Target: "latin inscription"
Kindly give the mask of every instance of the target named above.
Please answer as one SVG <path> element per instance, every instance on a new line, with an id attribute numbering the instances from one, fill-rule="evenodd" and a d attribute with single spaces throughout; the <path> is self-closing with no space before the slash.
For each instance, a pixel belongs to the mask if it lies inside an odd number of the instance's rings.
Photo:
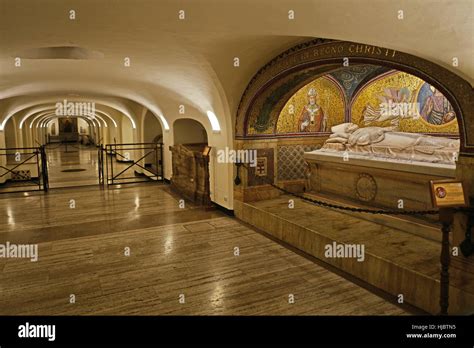
<path id="1" fill-rule="evenodd" d="M 398 52 L 391 49 L 383 48 L 376 46 L 364 44 L 346 43 L 344 44 L 328 44 L 313 48 L 311 51 L 305 50 L 296 54 L 288 56 L 287 58 L 275 64 L 277 69 L 284 69 L 309 60 L 312 58 L 322 58 L 338 56 L 347 56 L 356 55 L 380 57 L 382 58 L 387 57 L 394 58 Z"/>

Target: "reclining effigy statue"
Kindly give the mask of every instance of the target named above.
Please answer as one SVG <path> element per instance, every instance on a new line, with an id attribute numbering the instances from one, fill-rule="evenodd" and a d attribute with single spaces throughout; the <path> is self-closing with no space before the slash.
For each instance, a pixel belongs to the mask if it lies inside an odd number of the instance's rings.
<path id="1" fill-rule="evenodd" d="M 365 127 L 361 128 L 357 125 L 352 123 L 343 123 L 331 128 L 332 133 L 319 151 L 339 151 L 353 153 L 364 156 L 384 158 L 392 160 L 403 160 L 447 164 L 455 164 L 458 155 L 460 143 L 458 139 L 453 139 L 445 137 L 429 136 L 417 133 L 410 133 L 395 131 L 393 127 Z"/>

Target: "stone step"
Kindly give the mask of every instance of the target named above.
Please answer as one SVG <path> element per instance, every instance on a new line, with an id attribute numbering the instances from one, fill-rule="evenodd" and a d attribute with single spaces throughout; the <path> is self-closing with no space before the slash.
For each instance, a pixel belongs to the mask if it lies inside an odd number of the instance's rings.
<path id="1" fill-rule="evenodd" d="M 350 215 L 331 209 L 319 207 L 289 195 L 283 195 L 278 198 L 250 203 L 234 201 L 235 215 L 240 219 L 292 246 L 397 297 L 402 294 L 404 301 L 434 315 L 439 312 L 439 283 L 441 243 L 385 225 Z M 364 245 L 364 259 L 362 263 L 353 257 L 326 257 L 327 245 L 333 245 L 334 241 L 336 244 L 349 245 L 356 244 Z M 449 313 L 463 313 L 462 302 L 457 300 L 467 295 L 458 288 L 450 285 L 450 302 Z M 289 199 L 294 199 L 294 209 L 289 208 Z"/>
<path id="2" fill-rule="evenodd" d="M 440 234 L 441 224 L 435 222 L 431 219 L 426 219 L 422 216 L 416 216 L 406 215 L 402 216 L 379 214 L 367 214 L 341 210 L 342 213 L 374 222 L 425 238 L 437 242 L 441 242 L 442 236 L 442 232 Z M 305 193 L 304 196 L 310 198 L 320 200 L 328 203 L 337 204 L 349 207 L 355 207 L 371 209 L 379 209 L 372 206 L 360 204 L 361 203 L 355 204 L 354 202 L 338 197 L 331 196 L 319 193 Z"/>

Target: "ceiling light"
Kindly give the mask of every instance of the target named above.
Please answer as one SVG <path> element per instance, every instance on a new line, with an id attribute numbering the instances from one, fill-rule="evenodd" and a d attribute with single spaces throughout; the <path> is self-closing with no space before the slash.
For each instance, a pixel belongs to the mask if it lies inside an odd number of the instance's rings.
<path id="1" fill-rule="evenodd" d="M 207 115 L 209 120 L 211 124 L 211 127 L 214 132 L 220 132 L 221 130 L 219 122 L 215 114 L 211 111 L 207 111 Z"/>

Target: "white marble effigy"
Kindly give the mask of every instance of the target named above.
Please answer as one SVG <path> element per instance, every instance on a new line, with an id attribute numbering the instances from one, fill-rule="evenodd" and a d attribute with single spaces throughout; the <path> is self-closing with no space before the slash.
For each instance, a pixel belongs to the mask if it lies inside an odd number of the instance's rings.
<path id="1" fill-rule="evenodd" d="M 333 133 L 321 149 L 305 153 L 304 158 L 308 165 L 306 191 L 336 195 L 353 200 L 380 206 L 396 209 L 402 201 L 404 209 L 432 209 L 429 185 L 430 180 L 440 180 L 454 177 L 456 168 L 455 162 L 459 149 L 459 140 L 447 138 L 427 136 L 423 134 L 395 132 L 389 127 L 373 127 L 359 128 L 356 124 L 346 123 L 331 128 Z"/>

